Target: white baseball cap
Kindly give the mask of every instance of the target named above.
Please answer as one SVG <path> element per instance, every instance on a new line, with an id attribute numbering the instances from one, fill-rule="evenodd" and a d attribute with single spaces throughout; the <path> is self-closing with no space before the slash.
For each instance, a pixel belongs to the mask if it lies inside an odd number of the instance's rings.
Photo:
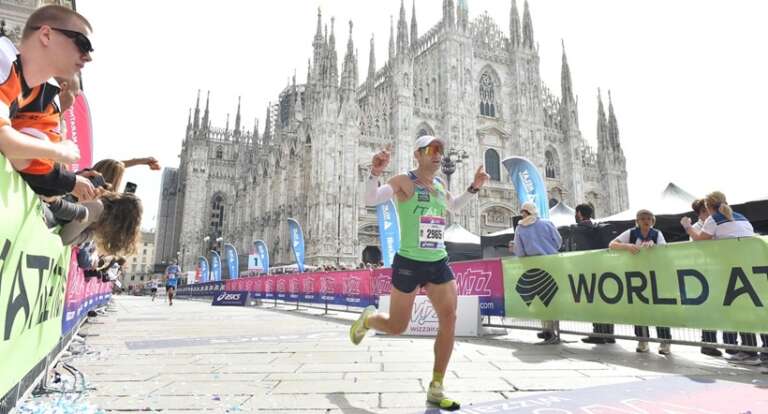
<path id="1" fill-rule="evenodd" d="M 426 147 L 435 141 L 442 145 L 444 149 L 448 146 L 444 139 L 429 135 L 425 135 L 420 137 L 415 141 L 414 146 L 414 150 L 417 150 Z"/>

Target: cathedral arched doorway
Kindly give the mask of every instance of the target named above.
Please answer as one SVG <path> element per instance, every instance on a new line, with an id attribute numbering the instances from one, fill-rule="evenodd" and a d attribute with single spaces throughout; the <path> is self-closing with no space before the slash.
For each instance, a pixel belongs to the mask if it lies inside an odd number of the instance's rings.
<path id="1" fill-rule="evenodd" d="M 382 256 L 380 248 L 376 246 L 367 246 L 362 253 L 362 262 L 368 264 L 366 263 L 377 264 L 382 261 Z"/>

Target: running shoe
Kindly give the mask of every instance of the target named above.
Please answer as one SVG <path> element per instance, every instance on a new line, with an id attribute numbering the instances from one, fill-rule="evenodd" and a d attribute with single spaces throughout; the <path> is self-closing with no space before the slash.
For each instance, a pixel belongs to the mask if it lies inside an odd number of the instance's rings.
<path id="1" fill-rule="evenodd" d="M 460 403 L 457 401 L 447 396 L 444 392 L 442 383 L 436 382 L 431 382 L 427 394 L 427 400 L 428 402 L 436 405 L 440 408 L 444 410 L 451 411 L 460 410 Z"/>
<path id="2" fill-rule="evenodd" d="M 649 350 L 649 345 L 647 341 L 639 341 L 637 346 L 636 348 L 636 352 L 641 353 L 647 353 Z"/>
<path id="3" fill-rule="evenodd" d="M 669 343 L 662 343 L 659 347 L 658 352 L 659 354 L 664 355 L 670 355 L 671 353 L 671 344 Z"/>
<path id="4" fill-rule="evenodd" d="M 376 312 L 376 308 L 371 305 L 364 309 L 359 318 L 351 325 L 349 333 L 352 343 L 358 346 L 365 336 L 369 328 L 365 328 L 365 320 Z"/>

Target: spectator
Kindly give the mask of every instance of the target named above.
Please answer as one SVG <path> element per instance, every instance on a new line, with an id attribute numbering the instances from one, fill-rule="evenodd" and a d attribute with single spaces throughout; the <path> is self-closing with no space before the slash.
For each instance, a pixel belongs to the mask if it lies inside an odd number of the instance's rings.
<path id="1" fill-rule="evenodd" d="M 142 206 L 140 201 L 135 195 L 127 193 L 117 193 L 107 192 L 96 200 L 83 203 L 89 210 L 88 218 L 82 222 L 71 222 L 62 228 L 60 235 L 64 244 L 81 243 L 94 238 L 99 253 L 105 255 L 130 255 L 135 253 L 135 246 L 139 235 L 142 212 Z"/>
<path id="2" fill-rule="evenodd" d="M 637 254 L 644 248 L 650 248 L 654 246 L 666 244 L 665 238 L 661 232 L 653 228 L 656 222 L 655 217 L 651 211 L 644 209 L 640 209 L 636 215 L 636 227 L 629 229 L 622 233 L 609 244 L 609 249 L 626 250 L 633 254 Z M 661 339 L 666 340 L 671 340 L 671 333 L 669 327 L 656 327 L 657 336 Z M 648 338 L 650 334 L 647 326 L 635 326 L 635 336 L 642 338 Z M 671 346 L 669 342 L 662 342 L 658 350 L 659 354 L 668 356 L 671 352 Z M 640 339 L 635 352 L 644 353 L 649 351 L 648 341 Z"/>
<path id="3" fill-rule="evenodd" d="M 575 218 L 576 224 L 571 226 L 573 234 L 579 234 L 584 235 L 585 243 L 576 243 L 567 251 L 579 251 L 606 248 L 599 233 L 597 224 L 592 221 L 594 217 L 594 210 L 591 205 L 583 203 L 575 206 Z M 593 333 L 610 334 L 614 334 L 614 328 L 613 324 L 599 323 L 593 323 Z M 589 336 L 581 340 L 585 343 L 598 344 L 615 343 L 615 339 L 606 337 L 596 336 Z"/>
<path id="4" fill-rule="evenodd" d="M 692 240 L 716 240 L 754 236 L 754 229 L 750 222 L 741 214 L 733 211 L 727 202 L 726 197 L 722 192 L 716 191 L 706 195 L 705 202 L 709 215 L 699 230 L 696 226 L 691 224 L 691 220 L 688 216 L 681 219 L 681 224 Z M 746 352 L 733 352 L 733 350 L 725 350 L 732 355 L 731 360 L 737 362 L 749 365 L 759 365 L 761 360 L 757 353 L 752 351 Z M 740 333 L 742 345 L 747 346 L 757 346 L 757 339 L 755 333 Z M 726 344 L 737 345 L 736 332 L 723 332 L 723 339 Z M 765 336 L 761 336 L 765 348 L 767 344 Z"/>
<path id="5" fill-rule="evenodd" d="M 706 220 L 711 216 L 706 206 L 706 199 L 697 199 L 692 202 L 691 208 L 697 217 L 697 221 L 692 226 L 696 231 L 700 232 Z M 702 333 L 702 342 L 709 343 L 717 343 L 717 331 L 703 330 Z M 722 356 L 722 352 L 714 347 L 708 346 L 701 348 L 701 353 L 712 356 L 718 357 Z M 736 351 L 732 351 L 732 353 L 736 353 Z"/>
<path id="6" fill-rule="evenodd" d="M 562 238 L 553 223 L 548 220 L 539 218 L 537 208 L 535 204 L 531 202 L 527 202 L 522 205 L 521 214 L 523 217 L 515 230 L 515 235 L 514 254 L 519 257 L 546 255 L 557 254 L 562 242 Z M 554 344 L 559 343 L 559 330 L 557 325 L 557 321 L 542 321 L 542 327 L 543 331 L 540 335 L 544 340 L 543 344 Z"/>
<path id="7" fill-rule="evenodd" d="M 157 160 L 153 157 L 147 157 L 123 161 L 119 161 L 112 159 L 105 159 L 98 162 L 91 168 L 98 172 L 103 176 L 105 181 L 110 184 L 113 191 L 118 191 L 122 183 L 122 179 L 126 168 L 138 165 L 146 165 L 152 170 L 159 170 L 160 166 Z"/>
<path id="8" fill-rule="evenodd" d="M 47 110 L 50 102 L 58 92 L 58 87 L 46 81 L 55 76 L 70 78 L 91 59 L 92 46 L 88 37 L 92 29 L 90 24 L 83 16 L 72 10 L 61 6 L 49 5 L 36 9 L 28 19 L 24 27 L 18 51 L 7 37 L 0 38 L 0 123 L 0 151 L 10 160 L 44 159 L 69 163 L 79 160 L 79 152 L 75 143 L 65 140 L 53 142 L 47 139 L 37 140 L 21 133 L 12 125 L 12 121 L 20 110 L 28 108 L 28 104 L 36 102 L 37 98 L 43 99 L 33 109 L 38 112 Z"/>

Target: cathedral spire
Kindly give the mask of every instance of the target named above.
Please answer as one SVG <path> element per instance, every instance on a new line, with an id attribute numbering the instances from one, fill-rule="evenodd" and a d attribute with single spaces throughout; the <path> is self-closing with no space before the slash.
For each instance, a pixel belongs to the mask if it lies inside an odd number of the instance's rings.
<path id="1" fill-rule="evenodd" d="M 447 29 L 451 29 L 455 28 L 456 21 L 455 14 L 455 8 L 453 0 L 443 0 L 443 24 Z"/>
<path id="2" fill-rule="evenodd" d="M 609 146 L 608 137 L 608 126 L 600 89 L 598 87 L 598 112 L 597 127 L 597 131 L 598 153 L 601 153 L 607 150 Z"/>
<path id="3" fill-rule="evenodd" d="M 390 28 L 389 49 L 389 54 L 388 59 L 391 63 L 394 59 L 395 55 L 395 50 L 394 29 L 394 22 L 392 14 L 390 17 Z"/>
<path id="4" fill-rule="evenodd" d="M 520 46 L 521 40 L 520 36 L 521 36 L 520 20 L 516 3 L 517 0 L 511 0 L 510 19 L 510 35 L 510 45 L 514 50 Z"/>
<path id="5" fill-rule="evenodd" d="M 329 63 L 330 67 L 329 70 L 330 82 L 329 82 L 332 87 L 337 87 L 339 82 L 338 81 L 338 60 L 336 48 L 335 35 L 335 17 L 331 17 L 331 30 L 329 38 L 329 54 L 330 58 Z"/>
<path id="6" fill-rule="evenodd" d="M 410 44 L 411 48 L 415 48 L 416 44 L 418 40 L 418 31 L 416 15 L 415 2 L 417 0 L 412 0 L 412 14 L 410 32 Z"/>
<path id="7" fill-rule="evenodd" d="M 613 107 L 611 91 L 608 90 L 609 105 L 608 126 L 608 139 L 611 147 L 614 151 L 621 152 L 621 147 L 620 143 L 618 126 Z"/>
<path id="8" fill-rule="evenodd" d="M 457 15 L 457 24 L 458 28 L 462 31 L 467 31 L 469 26 L 469 13 L 468 9 L 467 0 L 458 0 Z"/>
<path id="9" fill-rule="evenodd" d="M 370 41 L 369 65 L 368 68 L 368 79 L 371 83 L 374 82 L 375 75 L 376 71 L 376 64 L 374 44 L 374 36 L 373 32 Z"/>
<path id="10" fill-rule="evenodd" d="M 344 59 L 341 86 L 341 100 L 344 101 L 350 99 L 354 100 L 355 91 L 357 84 L 357 57 L 354 51 L 353 36 L 353 23 L 350 19 L 349 24 L 349 37 L 347 47 L 347 52 Z"/>
<path id="11" fill-rule="evenodd" d="M 186 131 L 187 137 L 192 129 L 192 109 L 190 108 L 189 107 L 188 122 L 186 129 Z"/>
<path id="12" fill-rule="evenodd" d="M 210 91 L 207 91 L 206 103 L 203 118 L 201 127 L 205 128 L 209 128 L 210 124 L 209 119 L 209 107 Z"/>
<path id="13" fill-rule="evenodd" d="M 252 143 L 255 145 L 259 144 L 260 137 L 259 128 L 259 120 L 258 118 L 254 118 L 254 122 L 255 120 L 252 138 Z"/>
<path id="14" fill-rule="evenodd" d="M 401 5 L 399 15 L 398 23 L 397 44 L 397 53 L 399 56 L 403 56 L 408 53 L 409 47 L 409 40 L 406 13 L 404 5 L 404 0 L 401 0 Z"/>
<path id="15" fill-rule="evenodd" d="M 564 45 L 564 40 L 561 40 L 562 44 L 562 56 L 561 79 L 562 105 L 572 105 L 575 103 L 574 99 L 571 76 Z"/>
<path id="16" fill-rule="evenodd" d="M 226 120 L 225 132 L 228 132 L 229 130 L 230 117 L 230 113 L 227 113 Z"/>
<path id="17" fill-rule="evenodd" d="M 239 136 L 240 135 L 241 123 L 241 98 L 239 95 L 238 99 L 238 103 L 235 121 L 235 128 L 234 132 L 235 136 Z"/>
<path id="18" fill-rule="evenodd" d="M 322 57 L 323 43 L 324 40 L 322 30 L 322 17 L 321 10 L 318 6 L 317 19 L 317 24 L 316 33 L 313 40 L 313 51 L 314 63 L 318 68 Z"/>
<path id="19" fill-rule="evenodd" d="M 271 107 L 271 102 L 269 102 L 267 106 L 265 120 L 265 130 L 263 136 L 263 143 L 268 144 L 271 138 L 272 134 L 272 130 Z"/>
<path id="20" fill-rule="evenodd" d="M 198 89 L 196 102 L 195 109 L 194 121 L 193 125 L 193 129 L 196 130 L 199 128 L 200 105 L 200 90 Z"/>
<path id="21" fill-rule="evenodd" d="M 524 7 L 524 11 L 522 33 L 522 43 L 525 48 L 532 50 L 534 49 L 534 41 L 532 21 L 530 12 L 528 2 L 529 1 L 525 0 Z"/>

